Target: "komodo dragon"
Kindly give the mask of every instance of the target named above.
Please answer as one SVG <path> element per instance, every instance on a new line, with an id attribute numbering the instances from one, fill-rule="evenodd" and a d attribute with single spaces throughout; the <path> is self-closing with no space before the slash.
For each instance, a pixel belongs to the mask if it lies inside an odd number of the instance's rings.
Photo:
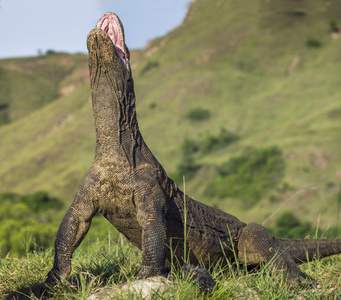
<path id="1" fill-rule="evenodd" d="M 123 27 L 118 17 L 112 13 L 107 13 L 98 22 L 96 28 L 89 33 L 87 40 L 92 97 L 96 132 L 96 144 L 93 164 L 79 187 L 74 200 L 61 223 L 55 242 L 55 258 L 53 267 L 47 277 L 46 284 L 52 286 L 68 277 L 70 273 L 72 255 L 89 230 L 92 218 L 99 212 L 127 238 L 133 245 L 142 250 L 142 265 L 139 274 L 141 278 L 167 274 L 171 259 L 170 248 L 172 248 L 175 259 L 180 265 L 184 263 L 184 246 L 191 264 L 208 267 L 219 262 L 225 265 L 229 261 L 254 266 L 271 261 L 275 256 L 274 267 L 282 271 L 291 282 L 302 283 L 304 278 L 296 263 L 341 253 L 341 239 L 276 239 L 262 226 L 254 223 L 246 224 L 229 214 L 196 201 L 185 195 L 167 175 L 163 168 L 146 145 L 139 130 L 136 117 L 134 87 L 130 64 L 130 53 L 125 43 Z M 184 227 L 186 231 L 186 243 L 184 237 Z"/>

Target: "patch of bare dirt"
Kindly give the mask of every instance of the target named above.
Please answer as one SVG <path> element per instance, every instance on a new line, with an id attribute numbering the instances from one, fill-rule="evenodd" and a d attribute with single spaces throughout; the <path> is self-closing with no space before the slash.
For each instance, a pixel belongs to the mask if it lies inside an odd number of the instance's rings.
<path id="1" fill-rule="evenodd" d="M 65 78 L 64 82 L 71 82 L 71 83 L 61 87 L 59 91 L 59 93 L 63 96 L 69 95 L 71 93 L 76 89 L 79 85 L 89 81 L 90 80 L 88 68 L 87 68 L 76 70 L 70 74 Z"/>

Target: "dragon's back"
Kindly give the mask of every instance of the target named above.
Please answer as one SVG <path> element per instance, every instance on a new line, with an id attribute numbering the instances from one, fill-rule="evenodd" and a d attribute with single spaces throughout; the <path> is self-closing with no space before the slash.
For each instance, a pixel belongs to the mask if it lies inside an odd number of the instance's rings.
<path id="1" fill-rule="evenodd" d="M 233 250 L 242 228 L 247 225 L 234 216 L 195 200 L 187 196 L 178 188 L 174 185 L 174 191 L 168 202 L 166 221 L 167 221 L 168 236 L 178 259 L 184 257 L 184 253 L 189 256 L 191 263 L 196 264 L 202 261 L 207 268 L 213 261 L 219 259 L 226 260 L 226 258 L 230 259 L 234 258 Z M 183 250 L 186 243 L 186 251 Z M 186 227 L 186 233 L 184 230 Z"/>

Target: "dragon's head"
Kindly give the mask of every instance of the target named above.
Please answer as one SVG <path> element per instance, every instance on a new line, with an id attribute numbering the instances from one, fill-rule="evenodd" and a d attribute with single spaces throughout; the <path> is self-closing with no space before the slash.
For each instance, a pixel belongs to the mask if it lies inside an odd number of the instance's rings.
<path id="1" fill-rule="evenodd" d="M 89 51 L 90 65 L 92 67 L 100 65 L 109 67 L 116 71 L 121 73 L 122 71 L 129 76 L 130 70 L 130 53 L 125 43 L 123 26 L 120 20 L 116 14 L 110 12 L 103 15 L 97 23 L 96 28 L 89 33 L 87 40 L 87 46 Z"/>

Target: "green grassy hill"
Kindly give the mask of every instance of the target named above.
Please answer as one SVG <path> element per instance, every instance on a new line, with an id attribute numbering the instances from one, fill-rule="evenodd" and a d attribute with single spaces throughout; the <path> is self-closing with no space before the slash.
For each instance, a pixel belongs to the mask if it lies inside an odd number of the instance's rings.
<path id="1" fill-rule="evenodd" d="M 341 1 L 290 0 L 204 1 L 197 0 L 192 3 L 184 23 L 164 37 L 152 41 L 134 56 L 132 62 L 137 100 L 137 111 L 140 128 L 148 145 L 170 175 L 181 182 L 181 170 L 186 174 L 186 192 L 197 199 L 232 213 L 247 222 L 263 222 L 268 219 L 267 225 L 271 225 L 283 211 L 291 210 L 300 220 L 315 224 L 319 221 L 322 227 L 336 224 L 341 176 L 340 132 L 341 102 L 340 78 L 341 44 Z M 23 194 L 43 190 L 69 204 L 92 161 L 95 141 L 86 55 L 57 54 L 32 58 L 0 61 L 0 83 L 0 98 L 12 94 L 11 102 L 0 100 L 0 110 L 10 112 L 10 118 L 0 128 L 0 192 L 9 191 Z M 273 165 L 284 166 L 280 170 Z M 280 208 L 279 213 L 271 215 Z"/>
<path id="2" fill-rule="evenodd" d="M 42 55 L 36 58 L 31 58 L 9 59 L 0 61 L 0 125 L 15 121 L 21 118 L 31 112 L 40 108 L 74 89 L 79 81 L 87 79 L 87 71 L 84 75 L 80 73 L 79 66 L 83 66 L 87 59 L 82 55 L 69 55 L 56 53 L 50 50 L 47 55 Z M 77 78 L 69 75 L 78 74 Z M 71 85 L 67 86 L 68 82 Z"/>

